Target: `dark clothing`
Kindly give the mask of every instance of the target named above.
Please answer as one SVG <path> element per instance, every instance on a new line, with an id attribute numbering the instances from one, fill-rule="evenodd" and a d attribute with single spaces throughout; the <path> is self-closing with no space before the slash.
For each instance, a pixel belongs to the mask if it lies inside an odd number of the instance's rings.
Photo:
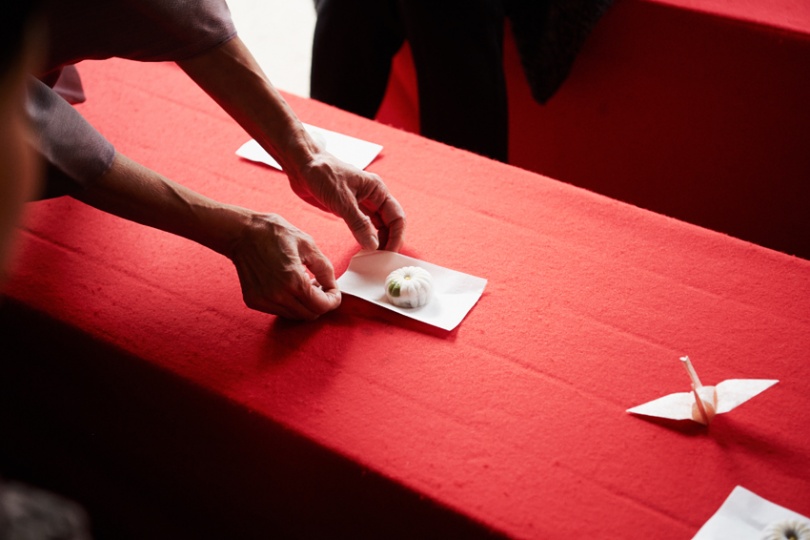
<path id="1" fill-rule="evenodd" d="M 315 0 L 318 15 L 313 44 L 311 80 L 311 97 L 370 118 L 376 115 L 386 91 L 392 59 L 406 39 L 411 47 L 417 78 L 421 133 L 428 137 L 503 161 L 507 161 L 508 139 L 508 115 L 505 78 L 503 70 L 503 32 L 505 18 L 510 19 L 523 66 L 535 99 L 542 104 L 553 95 L 565 79 L 576 55 L 589 32 L 613 0 L 446 0 L 438 3 L 425 0 Z"/>
<path id="2" fill-rule="evenodd" d="M 111 166 L 115 153 L 113 145 L 90 125 L 68 102 L 40 80 L 32 78 L 26 105 L 28 114 L 32 122 L 33 132 L 36 139 L 33 143 L 45 163 L 45 197 L 50 197 L 69 192 L 79 185 L 84 186 L 103 175 Z"/>
<path id="3" fill-rule="evenodd" d="M 102 59 L 116 57 L 142 61 L 176 61 L 192 57 L 225 41 L 236 33 L 225 0 L 61 0 L 49 4 L 47 16 L 51 43 L 47 56 L 45 73 L 63 66 L 87 59 Z"/>
<path id="4" fill-rule="evenodd" d="M 117 57 L 143 61 L 182 60 L 199 54 L 232 38 L 236 34 L 225 0 L 61 0 L 49 3 L 46 15 L 48 27 L 46 63 L 37 80 L 32 81 L 27 109 L 32 121 L 37 139 L 34 144 L 46 161 L 48 185 L 76 183 L 85 186 L 102 175 L 111 165 L 115 152 L 112 144 L 87 123 L 75 109 L 52 89 L 63 67 L 88 59 L 102 59 Z"/>
<path id="5" fill-rule="evenodd" d="M 504 0 L 506 14 L 510 21 L 523 68 L 534 99 L 539 103 L 544 104 L 552 97 L 567 78 L 574 61 L 586 39 L 600 19 L 613 4 L 613 0 Z"/>
<path id="6" fill-rule="evenodd" d="M 447 0 L 440 2 L 404 0 L 321 0 L 316 2 L 318 15 L 314 37 L 311 79 L 311 97 L 370 118 L 374 118 L 385 93 L 392 59 L 406 39 L 410 45 L 417 74 L 421 133 L 427 137 L 504 161 L 507 156 L 507 97 L 502 63 L 503 13 L 500 0 Z"/>

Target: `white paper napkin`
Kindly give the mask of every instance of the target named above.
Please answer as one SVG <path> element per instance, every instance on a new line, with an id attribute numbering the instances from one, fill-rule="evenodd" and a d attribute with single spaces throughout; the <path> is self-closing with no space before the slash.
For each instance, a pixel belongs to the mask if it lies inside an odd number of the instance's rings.
<path id="1" fill-rule="evenodd" d="M 330 153 L 339 159 L 360 169 L 364 169 L 372 162 L 382 149 L 381 145 L 362 140 L 357 138 L 304 123 L 305 128 L 315 140 L 321 144 Z M 236 152 L 237 156 L 256 162 L 260 162 L 281 170 L 280 164 L 264 150 L 255 140 L 251 139 L 240 147 Z"/>
<path id="2" fill-rule="evenodd" d="M 810 520 L 806 517 L 769 501 L 738 485 L 717 511 L 694 536 L 693 540 L 761 540 L 766 529 L 776 524 L 788 521 L 795 521 L 810 524 Z"/>
<path id="3" fill-rule="evenodd" d="M 406 316 L 446 330 L 451 330 L 457 326 L 480 298 L 487 283 L 487 280 L 396 253 L 385 251 L 359 252 L 351 261 L 347 270 L 337 281 L 341 292 L 355 296 Z M 418 308 L 400 308 L 387 301 L 385 294 L 385 281 L 390 272 L 404 266 L 418 266 L 430 272 L 433 279 L 433 296 L 427 304 Z"/>

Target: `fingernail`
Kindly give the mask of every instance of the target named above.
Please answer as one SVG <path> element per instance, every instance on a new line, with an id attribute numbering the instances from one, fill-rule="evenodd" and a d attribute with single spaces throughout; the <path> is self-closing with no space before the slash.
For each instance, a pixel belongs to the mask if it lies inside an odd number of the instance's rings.
<path id="1" fill-rule="evenodd" d="M 370 246 L 369 248 L 373 250 L 377 250 L 379 247 L 379 242 L 378 238 L 374 235 L 369 235 L 369 240 L 366 244 Z"/>

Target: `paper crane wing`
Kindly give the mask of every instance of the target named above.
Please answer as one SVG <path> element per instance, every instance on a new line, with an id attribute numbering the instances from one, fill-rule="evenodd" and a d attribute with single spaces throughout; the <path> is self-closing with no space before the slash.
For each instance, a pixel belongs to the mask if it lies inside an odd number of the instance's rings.
<path id="1" fill-rule="evenodd" d="M 752 379 L 728 379 L 716 385 L 717 403 L 717 414 L 728 412 L 759 394 L 778 382 L 778 380 Z"/>
<path id="2" fill-rule="evenodd" d="M 692 420 L 692 405 L 696 402 L 693 394 L 689 392 L 683 392 L 679 393 L 673 393 L 629 409 L 625 412 L 641 415 L 657 417 L 675 420 Z"/>
<path id="3" fill-rule="evenodd" d="M 761 393 L 779 381 L 777 380 L 753 379 L 729 379 L 718 384 L 715 388 L 717 399 L 717 414 L 728 412 Z M 692 407 L 695 402 L 694 394 L 688 392 L 670 394 L 627 410 L 627 412 L 640 415 L 657 417 L 675 420 L 693 420 Z"/>

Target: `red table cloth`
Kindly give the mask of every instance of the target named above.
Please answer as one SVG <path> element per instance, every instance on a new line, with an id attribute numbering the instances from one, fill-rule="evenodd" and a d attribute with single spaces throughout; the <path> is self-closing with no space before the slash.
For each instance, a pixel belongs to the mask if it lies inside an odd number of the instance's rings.
<path id="1" fill-rule="evenodd" d="M 483 536 L 492 534 L 520 538 L 689 538 L 738 484 L 800 513 L 810 515 L 810 263 L 368 121 L 309 100 L 287 96 L 303 121 L 380 143 L 385 150 L 368 169 L 381 175 L 408 213 L 405 254 L 490 280 L 482 298 L 454 332 L 437 330 L 348 296 L 339 309 L 312 323 L 289 323 L 244 307 L 234 269 L 227 260 L 188 241 L 112 217 L 65 198 L 30 205 L 20 255 L 7 291 L 14 316 L 6 317 L 6 332 L 26 332 L 34 320 L 43 325 L 42 350 L 73 350 L 72 357 L 52 362 L 61 379 L 49 381 L 48 391 L 72 395 L 68 402 L 86 417 L 74 430 L 110 462 L 120 455 L 122 481 L 172 493 L 201 520 L 238 520 L 233 535 L 260 536 L 271 527 L 294 535 Z M 358 249 L 343 222 L 296 199 L 281 172 L 238 159 L 233 153 L 248 137 L 173 65 L 112 61 L 80 65 L 89 99 L 79 110 L 126 155 L 221 201 L 277 212 L 313 236 L 341 275 Z M 688 353 L 705 384 L 729 378 L 776 378 L 781 383 L 705 428 L 649 421 L 624 413 L 627 408 L 689 386 L 678 357 Z M 148 403 L 125 413 L 128 399 Z M 59 422 L 75 421 L 63 412 Z"/>

